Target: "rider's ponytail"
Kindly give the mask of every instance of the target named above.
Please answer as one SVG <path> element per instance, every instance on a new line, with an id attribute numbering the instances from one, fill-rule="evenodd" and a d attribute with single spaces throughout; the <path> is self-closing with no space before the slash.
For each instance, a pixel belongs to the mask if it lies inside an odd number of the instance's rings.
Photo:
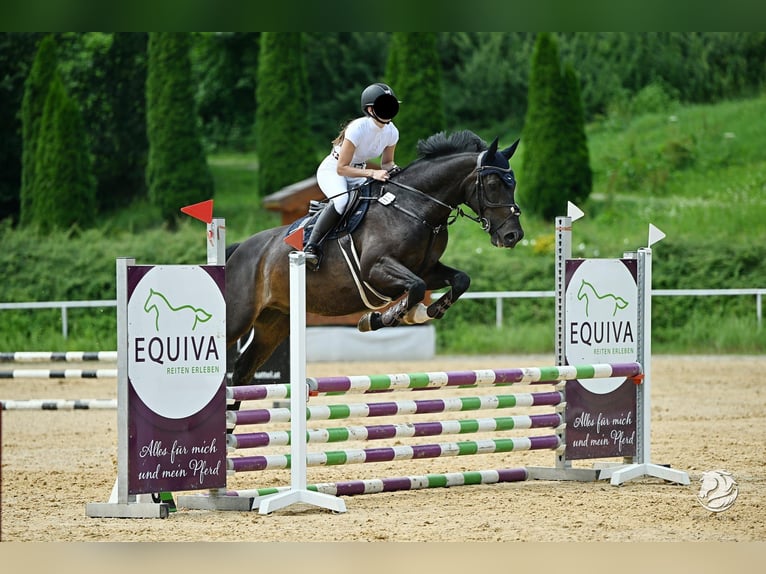
<path id="1" fill-rule="evenodd" d="M 345 130 L 349 122 L 345 122 L 347 123 L 342 124 L 340 131 L 334 140 L 331 142 L 334 147 L 341 146 L 345 138 Z"/>

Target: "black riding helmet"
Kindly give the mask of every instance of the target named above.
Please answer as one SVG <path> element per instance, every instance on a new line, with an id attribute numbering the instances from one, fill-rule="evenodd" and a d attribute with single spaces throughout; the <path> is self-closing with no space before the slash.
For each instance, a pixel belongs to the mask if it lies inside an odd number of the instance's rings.
<path id="1" fill-rule="evenodd" d="M 378 119 L 385 121 L 392 120 L 397 114 L 399 110 L 399 101 L 390 87 L 383 83 L 375 83 L 365 88 L 361 95 L 361 109 L 364 114 L 368 116 L 367 107 L 373 105 L 373 115 Z"/>

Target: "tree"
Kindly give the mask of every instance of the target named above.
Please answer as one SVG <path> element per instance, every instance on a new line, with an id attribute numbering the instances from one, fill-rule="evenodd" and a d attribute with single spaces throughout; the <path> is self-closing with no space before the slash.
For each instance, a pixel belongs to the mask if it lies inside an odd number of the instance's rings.
<path id="1" fill-rule="evenodd" d="M 390 34 L 383 32 L 308 32 L 303 35 L 304 51 L 310 89 L 310 123 L 315 143 L 324 155 L 329 150 L 331 141 L 337 136 L 342 126 L 360 115 L 360 95 L 365 87 L 384 76 L 389 45 Z"/>
<path id="2" fill-rule="evenodd" d="M 310 91 L 304 62 L 302 33 L 298 32 L 263 32 L 261 38 L 256 97 L 258 104 L 256 115 L 256 148 L 259 160 L 258 189 L 260 195 L 264 196 L 274 192 L 287 185 L 308 177 L 316 171 L 317 161 L 310 135 L 308 117 Z"/>
<path id="3" fill-rule="evenodd" d="M 593 175 L 591 170 L 582 99 L 577 75 L 571 64 L 565 64 L 563 68 L 562 88 L 564 97 L 562 102 L 563 110 L 562 118 L 566 123 L 566 127 L 562 130 L 560 145 L 569 158 L 564 167 L 563 174 L 567 187 L 568 199 L 574 203 L 583 203 L 589 197 L 593 183 Z"/>
<path id="4" fill-rule="evenodd" d="M 399 113 L 395 122 L 400 131 L 400 138 L 396 151 L 396 161 L 401 165 L 405 165 L 417 157 L 417 142 L 445 129 L 445 120 L 442 93 L 440 60 L 436 47 L 437 33 L 427 32 L 397 32 L 392 34 L 386 74 L 389 84 L 402 102 Z"/>
<path id="5" fill-rule="evenodd" d="M 445 113 L 449 121 L 475 130 L 486 128 L 508 128 L 517 133 L 523 123 L 527 93 L 529 63 L 533 46 L 534 34 L 526 32 L 454 32 L 440 34 L 439 52 L 442 63 Z"/>
<path id="6" fill-rule="evenodd" d="M 86 135 L 81 113 L 76 103 L 67 93 L 59 75 L 55 73 L 50 83 L 38 135 L 38 146 L 35 154 L 36 164 L 31 206 L 32 217 L 30 223 L 36 224 L 43 230 L 66 228 L 76 224 L 82 227 L 93 225 L 96 214 L 95 181 L 92 173 L 90 156 L 87 147 Z"/>
<path id="7" fill-rule="evenodd" d="M 213 33 L 198 33 L 193 35 L 192 65 L 197 87 L 196 98 L 204 140 L 209 149 L 221 147 L 247 151 L 252 145 L 256 103 L 255 95 L 260 32 L 217 32 Z"/>
<path id="8" fill-rule="evenodd" d="M 25 225 L 33 220 L 32 206 L 35 183 L 35 171 L 37 164 L 36 155 L 39 139 L 40 126 L 50 84 L 57 67 L 56 45 L 53 36 L 48 35 L 40 41 L 34 63 L 25 83 L 24 97 L 22 103 L 22 177 L 20 195 L 20 222 Z"/>
<path id="9" fill-rule="evenodd" d="M 573 71 L 562 73 L 556 41 L 550 33 L 540 33 L 537 38 L 530 71 L 528 105 L 522 137 L 524 148 L 522 180 L 519 187 L 520 203 L 545 219 L 550 219 L 566 213 L 567 200 L 577 203 L 583 202 L 590 194 L 592 182 L 585 139 L 579 88 Z"/>
<path id="10" fill-rule="evenodd" d="M 92 123 L 91 128 L 98 121 L 99 130 L 90 129 L 91 149 L 95 157 L 94 171 L 97 179 L 97 195 L 99 210 L 111 210 L 123 207 L 135 199 L 147 197 L 146 174 L 148 148 L 146 106 L 147 48 L 148 37 L 146 33 L 119 32 L 114 34 L 111 44 L 102 59 L 103 79 L 97 87 L 101 104 L 101 113 Z"/>
<path id="11" fill-rule="evenodd" d="M 35 57 L 39 33 L 0 33 L 0 68 L 4 77 L 0 84 L 0 167 L 0 220 L 10 217 L 12 221 L 18 221 L 20 206 L 21 167 L 22 163 L 22 127 L 20 111 L 24 95 L 24 85 Z"/>
<path id="12" fill-rule="evenodd" d="M 209 199 L 214 195 L 214 184 L 198 134 L 191 73 L 189 33 L 150 33 L 148 48 L 147 105 L 147 128 L 149 147 L 147 178 L 150 201 L 160 209 L 161 216 L 171 228 L 175 226 L 181 207 Z"/>
<path id="13" fill-rule="evenodd" d="M 77 101 L 85 122 L 89 146 L 93 159 L 93 168 L 97 181 L 97 198 L 100 211 L 109 211 L 126 205 L 135 198 L 146 197 L 146 185 L 145 176 L 148 146 L 146 132 L 145 91 L 147 33 L 64 32 L 57 35 L 58 66 L 69 95 Z"/>

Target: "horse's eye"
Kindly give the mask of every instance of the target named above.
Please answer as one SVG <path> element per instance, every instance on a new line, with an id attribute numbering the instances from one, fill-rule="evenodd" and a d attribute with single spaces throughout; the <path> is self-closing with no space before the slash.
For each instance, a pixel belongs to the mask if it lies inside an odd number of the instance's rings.
<path id="1" fill-rule="evenodd" d="M 507 205 L 513 202 L 513 195 L 512 193 L 513 189 L 506 186 L 503 181 L 499 179 L 495 179 L 486 186 L 486 193 L 485 191 L 486 199 L 488 204 L 503 205 Z"/>

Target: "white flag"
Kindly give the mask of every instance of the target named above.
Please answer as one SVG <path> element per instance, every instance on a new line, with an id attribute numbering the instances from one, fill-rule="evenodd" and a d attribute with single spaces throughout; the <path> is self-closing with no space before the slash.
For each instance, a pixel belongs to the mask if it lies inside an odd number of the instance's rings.
<path id="1" fill-rule="evenodd" d="M 650 247 L 654 244 L 666 237 L 666 234 L 654 225 L 650 223 L 649 225 L 648 242 L 648 247 Z"/>
<path id="2" fill-rule="evenodd" d="M 567 205 L 567 216 L 571 218 L 573 222 L 583 217 L 585 213 L 581 210 L 574 204 L 568 200 Z"/>

